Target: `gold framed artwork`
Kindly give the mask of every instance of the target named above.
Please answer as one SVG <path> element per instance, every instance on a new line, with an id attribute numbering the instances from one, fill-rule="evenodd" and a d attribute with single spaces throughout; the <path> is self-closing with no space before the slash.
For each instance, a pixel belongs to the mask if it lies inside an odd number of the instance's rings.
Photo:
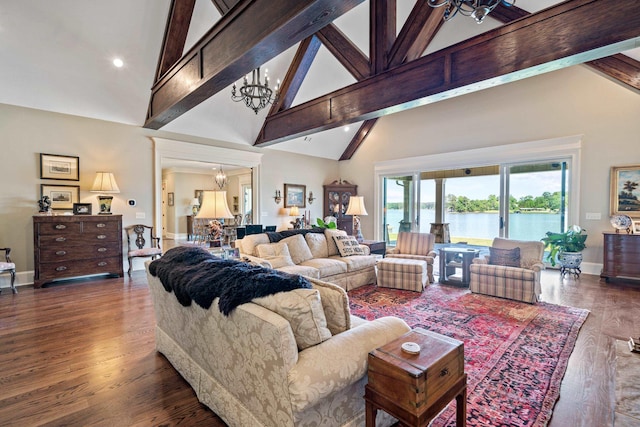
<path id="1" fill-rule="evenodd" d="M 306 185 L 290 184 L 284 183 L 284 191 L 285 195 L 284 202 L 284 207 L 286 208 L 296 206 L 299 208 L 306 208 Z"/>
<path id="2" fill-rule="evenodd" d="M 79 181 L 79 157 L 75 156 L 71 156 L 59 155 L 40 153 L 40 178 L 43 179 L 62 180 Z"/>
<path id="3" fill-rule="evenodd" d="M 610 210 L 612 215 L 624 214 L 636 219 L 640 219 L 640 165 L 633 165 L 629 166 L 615 166 L 611 168 L 610 179 Z"/>
<path id="4" fill-rule="evenodd" d="M 55 210 L 73 210 L 73 205 L 79 202 L 80 187 L 71 185 L 55 185 L 41 184 L 41 197 L 48 196 L 51 201 L 51 208 Z"/>

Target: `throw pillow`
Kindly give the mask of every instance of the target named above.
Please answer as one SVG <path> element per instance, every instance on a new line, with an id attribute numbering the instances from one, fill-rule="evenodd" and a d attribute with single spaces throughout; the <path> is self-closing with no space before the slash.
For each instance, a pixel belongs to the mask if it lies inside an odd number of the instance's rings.
<path id="1" fill-rule="evenodd" d="M 339 255 L 339 251 L 333 238 L 333 236 L 339 235 L 342 236 L 347 236 L 347 232 L 343 230 L 333 229 L 325 229 L 324 233 L 327 241 L 328 255 L 331 256 Z"/>
<path id="2" fill-rule="evenodd" d="M 259 257 L 268 261 L 274 269 L 280 268 L 286 266 L 290 266 L 295 265 L 290 255 L 287 244 L 282 242 L 277 243 L 263 244 L 258 245 L 256 248 Z"/>
<path id="3" fill-rule="evenodd" d="M 290 323 L 299 351 L 318 344 L 332 337 L 330 330 L 327 327 L 327 321 L 323 309 L 319 291 L 315 289 L 297 289 L 287 292 L 282 292 L 264 297 L 256 298 L 252 302 L 270 310 L 285 318 Z"/>
<path id="4" fill-rule="evenodd" d="M 307 244 L 305 239 L 302 234 L 298 234 L 293 236 L 285 238 L 279 242 L 288 244 L 287 245 L 293 261 L 296 265 L 308 260 L 313 259 L 313 255 L 310 250 Z"/>
<path id="5" fill-rule="evenodd" d="M 520 248 L 518 247 L 511 249 L 502 249 L 490 247 L 490 255 L 489 264 L 496 265 L 515 267 L 520 267 Z"/>
<path id="6" fill-rule="evenodd" d="M 329 255 L 328 252 L 327 240 L 324 234 L 316 233 L 308 233 L 304 236 L 307 243 L 314 258 L 328 258 Z"/>
<path id="7" fill-rule="evenodd" d="M 332 237 L 335 242 L 341 256 L 344 257 L 354 255 L 365 255 L 365 252 L 363 248 L 361 248 L 358 242 L 355 237 L 351 236 L 343 236 L 337 235 Z"/>
<path id="8" fill-rule="evenodd" d="M 327 328 L 331 331 L 332 335 L 336 335 L 351 328 L 351 319 L 348 296 L 346 291 L 338 285 L 320 280 L 308 278 L 314 288 L 319 291 L 321 300 L 327 323 Z"/>

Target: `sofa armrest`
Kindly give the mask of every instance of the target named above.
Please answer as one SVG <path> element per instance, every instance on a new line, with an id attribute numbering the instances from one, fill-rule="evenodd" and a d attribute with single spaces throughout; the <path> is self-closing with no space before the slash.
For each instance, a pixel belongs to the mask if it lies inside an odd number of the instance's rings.
<path id="1" fill-rule="evenodd" d="M 385 254 L 398 254 L 400 253 L 398 248 L 397 247 L 393 247 L 391 248 L 387 248 L 385 252 L 387 253 Z"/>
<path id="2" fill-rule="evenodd" d="M 489 263 L 488 259 L 485 257 L 483 258 L 473 258 L 472 260 L 472 264 L 479 264 L 488 265 Z"/>
<path id="3" fill-rule="evenodd" d="M 363 249 L 364 253 L 364 255 L 371 255 L 369 246 L 360 244 L 359 247 Z"/>
<path id="4" fill-rule="evenodd" d="M 427 256 L 434 258 L 437 256 L 437 252 L 434 250 L 432 250 L 427 253 Z"/>
<path id="5" fill-rule="evenodd" d="M 408 332 L 410 328 L 404 320 L 394 317 L 383 317 L 360 325 L 334 336 L 328 340 L 299 352 L 298 357 L 298 362 L 290 371 L 288 377 L 290 395 L 293 409 L 296 413 L 314 405 L 336 391 L 355 383 L 365 375 L 367 371 L 368 353 L 373 350 L 382 346 Z"/>
<path id="6" fill-rule="evenodd" d="M 539 272 L 542 270 L 546 269 L 546 265 L 545 267 L 544 263 L 536 263 L 529 266 L 528 269 L 538 272 Z"/>

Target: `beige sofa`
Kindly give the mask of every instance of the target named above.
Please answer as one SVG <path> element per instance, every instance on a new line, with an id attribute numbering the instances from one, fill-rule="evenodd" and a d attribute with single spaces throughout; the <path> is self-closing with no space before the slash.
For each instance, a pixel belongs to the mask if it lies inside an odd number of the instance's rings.
<path id="1" fill-rule="evenodd" d="M 156 347 L 194 389 L 199 400 L 209 407 L 230 426 L 365 426 L 364 386 L 367 381 L 367 357 L 369 352 L 404 334 L 410 329 L 403 320 L 389 316 L 369 322 L 349 315 L 347 293 L 338 286 L 311 279 L 313 289 L 298 289 L 256 299 L 252 302 L 240 305 L 227 318 L 218 309 L 216 299 L 208 310 L 194 304 L 182 306 L 172 292 L 167 292 L 158 278 L 149 273 L 149 261 L 147 265 L 148 280 L 156 317 Z M 395 420 L 380 410 L 376 425 L 390 426 Z M 318 344 L 306 342 L 300 350 L 303 337 L 319 338 L 314 332 L 322 328 Z"/>
<path id="2" fill-rule="evenodd" d="M 290 273 L 327 281 L 338 285 L 348 291 L 364 285 L 376 283 L 375 264 L 382 255 L 371 255 L 368 246 L 360 245 L 363 255 L 341 256 L 333 236 L 347 236 L 345 231 L 332 229 L 316 230 L 292 230 L 281 233 L 264 233 L 245 236 L 243 239 L 236 241 L 236 246 L 240 251 L 241 256 L 246 257 L 265 266 Z M 271 241 L 268 234 L 272 236 Z"/>

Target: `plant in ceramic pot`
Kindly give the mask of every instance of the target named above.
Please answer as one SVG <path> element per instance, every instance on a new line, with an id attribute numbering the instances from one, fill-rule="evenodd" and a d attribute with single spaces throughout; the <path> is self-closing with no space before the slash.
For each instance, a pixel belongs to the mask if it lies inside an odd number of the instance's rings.
<path id="1" fill-rule="evenodd" d="M 546 237 L 540 240 L 545 244 L 545 249 L 549 249 L 548 259 L 553 267 L 556 265 L 556 258 L 563 269 L 569 268 L 578 269 L 582 260 L 582 252 L 586 246 L 585 243 L 587 236 L 586 230 L 577 225 L 573 225 L 564 233 L 547 232 Z"/>

